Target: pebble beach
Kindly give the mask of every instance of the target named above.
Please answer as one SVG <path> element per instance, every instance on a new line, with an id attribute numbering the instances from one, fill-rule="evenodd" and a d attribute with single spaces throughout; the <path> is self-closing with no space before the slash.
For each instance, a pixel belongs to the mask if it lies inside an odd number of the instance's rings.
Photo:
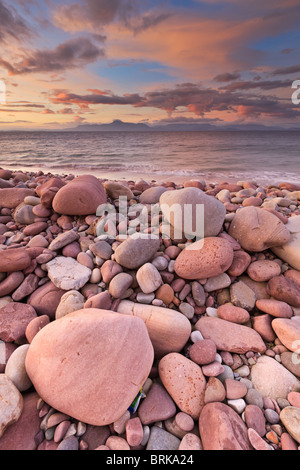
<path id="1" fill-rule="evenodd" d="M 94 450 L 115 451 L 300 450 L 300 183 L 271 181 L 263 186 L 252 180 L 214 183 L 202 180 L 172 181 L 159 182 L 145 179 L 123 181 L 103 179 L 92 175 L 57 174 L 2 168 L 0 175 L 0 450 Z M 204 239 L 189 238 L 167 208 L 175 205 L 182 208 L 187 204 L 192 207 L 190 225 L 195 226 L 196 206 L 204 207 Z M 98 208 L 108 204 L 116 213 L 115 219 L 99 213 Z M 141 207 L 156 209 L 146 215 L 147 227 L 140 222 Z M 120 197 L 126 201 L 126 215 L 120 214 Z M 170 230 L 170 236 L 166 236 L 166 224 Z"/>

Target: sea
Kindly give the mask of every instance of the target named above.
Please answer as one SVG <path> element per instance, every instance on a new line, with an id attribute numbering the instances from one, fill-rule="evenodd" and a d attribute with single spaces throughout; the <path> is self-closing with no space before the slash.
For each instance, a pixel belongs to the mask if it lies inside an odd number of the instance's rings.
<path id="1" fill-rule="evenodd" d="M 30 132 L 2 131 L 0 135 L 0 167 L 15 170 L 49 172 L 62 175 L 75 174 L 92 174 L 100 178 L 118 180 L 133 180 L 144 179 L 148 181 L 163 182 L 167 181 L 182 182 L 189 180 L 202 180 L 213 183 L 222 181 L 233 182 L 249 180 L 262 184 L 285 182 L 300 183 L 300 131 L 256 131 L 164 132 Z"/>

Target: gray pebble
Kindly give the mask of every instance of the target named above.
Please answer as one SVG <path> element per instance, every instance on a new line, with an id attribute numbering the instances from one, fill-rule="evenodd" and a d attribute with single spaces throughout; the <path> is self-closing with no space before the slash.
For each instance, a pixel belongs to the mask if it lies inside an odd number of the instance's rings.
<path id="1" fill-rule="evenodd" d="M 259 407 L 261 409 L 263 409 L 264 405 L 263 397 L 262 396 L 257 390 L 253 388 L 249 388 L 247 393 L 245 397 L 245 400 L 248 405 L 255 405 Z"/>
<path id="2" fill-rule="evenodd" d="M 70 451 L 77 451 L 79 446 L 78 440 L 75 436 L 71 436 L 66 438 L 58 445 L 57 450 Z"/>
<path id="3" fill-rule="evenodd" d="M 280 420 L 280 418 L 277 412 L 273 410 L 269 409 L 266 409 L 264 412 L 266 420 L 271 424 L 278 424 Z"/>

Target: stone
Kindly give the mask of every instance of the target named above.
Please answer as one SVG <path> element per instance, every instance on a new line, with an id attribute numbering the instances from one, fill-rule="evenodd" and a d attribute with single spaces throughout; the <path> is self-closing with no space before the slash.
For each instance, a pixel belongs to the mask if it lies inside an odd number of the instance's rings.
<path id="1" fill-rule="evenodd" d="M 17 225 L 28 225 L 34 223 L 35 217 L 36 217 L 33 212 L 33 206 L 27 204 L 21 203 L 15 210 L 13 214 L 14 220 Z"/>
<path id="2" fill-rule="evenodd" d="M 193 362 L 182 355 L 177 353 L 170 353 L 162 358 L 159 363 L 159 376 L 164 386 L 180 410 L 190 415 L 194 419 L 198 419 L 202 408 L 204 404 L 204 397 L 206 382 L 200 367 Z"/>
<path id="3" fill-rule="evenodd" d="M 253 317 L 252 318 L 252 326 L 254 330 L 258 332 L 265 342 L 271 343 L 276 340 L 276 335 L 272 327 L 272 317 L 268 314 L 264 315 L 260 315 Z"/>
<path id="4" fill-rule="evenodd" d="M 73 230 L 69 230 L 69 231 L 59 234 L 50 244 L 48 248 L 53 251 L 57 251 L 69 245 L 78 240 L 79 236 L 78 233 Z"/>
<path id="5" fill-rule="evenodd" d="M 272 327 L 280 341 L 288 349 L 293 352 L 299 352 L 300 340 L 300 317 L 297 316 L 290 319 L 282 318 L 277 318 L 272 321 Z"/>
<path id="6" fill-rule="evenodd" d="M 212 292 L 229 287 L 231 284 L 231 280 L 229 276 L 225 273 L 224 273 L 217 276 L 208 279 L 204 287 L 205 291 L 208 292 Z"/>
<path id="7" fill-rule="evenodd" d="M 0 283 L 0 297 L 4 297 L 10 294 L 16 290 L 22 283 L 24 279 L 24 275 L 21 271 L 19 272 L 15 272 L 11 273 L 1 282 Z"/>
<path id="8" fill-rule="evenodd" d="M 29 275 L 25 277 L 24 281 L 22 283 L 15 291 L 12 295 L 12 299 L 16 302 L 18 302 L 22 300 L 27 297 L 34 292 L 37 288 L 40 280 L 39 277 L 34 274 L 29 274 Z"/>
<path id="9" fill-rule="evenodd" d="M 197 307 L 202 307 L 204 306 L 206 301 L 206 297 L 205 292 L 203 287 L 199 282 L 196 281 L 192 282 L 192 293 L 193 299 Z"/>
<path id="10" fill-rule="evenodd" d="M 126 439 L 128 443 L 131 447 L 135 447 L 140 445 L 143 439 L 143 427 L 141 421 L 138 417 L 130 419 L 126 423 Z"/>
<path id="11" fill-rule="evenodd" d="M 76 241 L 67 245 L 62 248 L 62 255 L 66 257 L 71 257 L 75 259 L 76 259 L 81 250 L 80 244 Z"/>
<path id="12" fill-rule="evenodd" d="M 295 407 L 300 408 L 300 393 L 298 392 L 290 392 L 287 398 L 290 404 Z"/>
<path id="13" fill-rule="evenodd" d="M 225 388 L 222 382 L 216 377 L 209 377 L 206 388 L 205 393 L 204 400 L 205 404 L 213 402 L 221 402 L 225 400 L 226 394 Z"/>
<path id="14" fill-rule="evenodd" d="M 281 435 L 281 446 L 283 451 L 296 451 L 298 450 L 298 446 L 294 439 L 286 432 Z"/>
<path id="15" fill-rule="evenodd" d="M 149 438 L 146 449 L 148 451 L 174 451 L 178 450 L 181 441 L 177 437 L 161 428 L 157 426 L 152 426 Z"/>
<path id="16" fill-rule="evenodd" d="M 246 326 L 237 324 L 213 317 L 201 317 L 195 325 L 195 329 L 200 331 L 203 337 L 211 340 L 216 344 L 217 350 L 230 352 L 240 354 L 244 354 L 250 351 L 258 352 L 262 354 L 266 351 L 266 346 L 259 334 L 251 328 Z"/>
<path id="17" fill-rule="evenodd" d="M 251 263 L 247 270 L 248 276 L 255 281 L 260 282 L 264 282 L 268 281 L 272 278 L 281 274 L 281 268 L 276 261 L 268 260 L 259 260 Z"/>
<path id="18" fill-rule="evenodd" d="M 25 248 L 11 248 L 13 249 L 0 250 L 0 273 L 10 273 L 19 271 L 23 271 L 29 267 L 31 263 L 31 258 L 29 254 Z"/>
<path id="19" fill-rule="evenodd" d="M 140 304 L 125 300 L 120 302 L 117 311 L 123 314 L 137 316 L 141 318 L 145 323 L 157 358 L 164 356 L 172 352 L 180 352 L 186 344 L 191 334 L 191 325 L 189 320 L 179 312 L 168 308 Z"/>
<path id="20" fill-rule="evenodd" d="M 283 318 L 291 318 L 293 315 L 293 311 L 290 305 L 285 302 L 280 301 L 273 299 L 261 299 L 256 301 L 256 307 L 260 310 L 274 317 Z"/>
<path id="21" fill-rule="evenodd" d="M 264 414 L 261 408 L 255 405 L 246 405 L 244 416 L 245 418 L 245 424 L 246 422 L 248 428 L 251 428 L 255 430 L 261 437 L 265 436 L 266 430 L 266 422 Z"/>
<path id="22" fill-rule="evenodd" d="M 293 268 L 300 271 L 300 257 L 299 253 L 300 245 L 300 216 L 290 217 L 286 225 L 287 230 L 289 230 L 290 234 L 290 239 L 286 243 L 281 246 L 273 248 L 272 251 L 281 259 L 289 264 Z"/>
<path id="23" fill-rule="evenodd" d="M 50 279 L 56 287 L 65 290 L 78 290 L 82 288 L 89 280 L 91 275 L 91 270 L 88 268 L 82 265 L 72 258 L 57 257 L 52 260 L 46 264 L 48 275 Z"/>
<path id="24" fill-rule="evenodd" d="M 98 207 L 107 202 L 107 195 L 102 183 L 95 177 L 91 175 L 82 175 L 71 181 L 60 189 L 55 196 L 52 203 L 54 211 L 60 214 L 67 215 L 72 215 L 83 216 L 96 214 Z"/>
<path id="25" fill-rule="evenodd" d="M 104 291 L 96 295 L 91 296 L 84 304 L 84 308 L 90 308 L 106 310 L 110 310 L 112 306 L 112 300 L 110 295 L 108 291 Z"/>
<path id="26" fill-rule="evenodd" d="M 156 298 L 162 300 L 165 305 L 169 305 L 173 300 L 174 296 L 174 291 L 170 285 L 168 284 L 164 284 L 156 291 L 155 296 Z"/>
<path id="27" fill-rule="evenodd" d="M 267 293 L 272 297 L 276 299 L 287 303 L 293 307 L 300 308 L 300 287 L 291 279 L 287 277 L 283 276 L 278 276 L 273 278 L 268 282 L 267 287 Z"/>
<path id="28" fill-rule="evenodd" d="M 248 437 L 251 444 L 255 450 L 260 451 L 266 451 L 274 449 L 257 433 L 257 431 L 251 428 L 249 428 L 248 431 Z"/>
<path id="29" fill-rule="evenodd" d="M 113 312 L 95 309 L 84 309 L 61 318 L 43 328 L 34 338 L 29 348 L 25 363 L 27 372 L 37 392 L 43 400 L 55 409 L 85 423 L 97 426 L 103 426 L 113 423 L 125 413 L 137 395 L 149 374 L 152 366 L 154 356 L 153 348 L 143 321 L 132 316 L 121 315 Z M 111 375 L 112 366 L 114 371 Z"/>
<path id="30" fill-rule="evenodd" d="M 282 362 L 282 365 L 287 369 L 294 375 L 299 378 L 300 378 L 300 354 L 293 353 L 289 351 L 286 351 L 282 353 L 280 357 Z"/>
<path id="31" fill-rule="evenodd" d="M 283 245 L 289 241 L 291 236 L 289 231 L 281 221 L 277 217 L 261 208 L 250 206 L 251 207 L 246 207 L 237 212 L 230 226 L 228 233 L 239 242 L 242 248 L 247 251 L 254 252 L 261 252 L 267 249 Z"/>
<path id="32" fill-rule="evenodd" d="M 79 447 L 79 445 L 78 438 L 74 436 L 69 436 L 61 441 L 56 450 L 61 451 L 77 451 Z"/>
<path id="33" fill-rule="evenodd" d="M 110 260 L 111 256 L 113 252 L 111 245 L 107 242 L 103 240 L 90 245 L 89 249 L 91 250 L 94 255 L 99 257 L 105 260 Z"/>
<path id="34" fill-rule="evenodd" d="M 202 450 L 202 445 L 200 440 L 198 436 L 194 434 L 190 433 L 187 433 L 182 439 L 178 449 L 180 451 L 197 451 Z"/>
<path id="35" fill-rule="evenodd" d="M 27 326 L 25 331 L 25 335 L 28 342 L 29 343 L 31 343 L 34 337 L 42 328 L 48 324 L 49 324 L 50 320 L 48 316 L 47 315 L 43 315 L 38 317 L 37 317 L 30 321 L 30 322 Z"/>
<path id="36" fill-rule="evenodd" d="M 108 197 L 112 199 L 113 200 L 118 199 L 121 197 L 125 197 L 129 200 L 133 198 L 134 196 L 132 192 L 129 187 L 125 184 L 113 181 L 108 181 L 104 183 L 104 187 L 107 193 Z"/>
<path id="37" fill-rule="evenodd" d="M 126 273 L 119 273 L 110 281 L 109 288 L 109 292 L 112 297 L 117 299 L 122 297 L 132 284 L 133 282 L 133 278 L 130 274 Z"/>
<path id="38" fill-rule="evenodd" d="M 116 262 L 111 260 L 107 260 L 100 268 L 102 279 L 105 284 L 109 284 L 113 277 L 123 271 L 123 268 Z"/>
<path id="39" fill-rule="evenodd" d="M 151 387 L 146 397 L 142 402 L 139 407 L 138 411 L 138 415 L 143 425 L 148 425 L 160 421 L 164 421 L 175 416 L 176 412 L 176 407 L 174 401 L 164 388 L 158 383 L 154 382 Z"/>
<path id="40" fill-rule="evenodd" d="M 0 309 L 0 340 L 7 342 L 21 342 L 25 340 L 25 331 L 28 324 L 37 316 L 36 312 L 33 307 L 25 304 L 16 302 L 13 302 L 8 304 Z"/>
<path id="41" fill-rule="evenodd" d="M 246 405 L 245 401 L 242 399 L 227 399 L 227 405 L 231 407 L 238 415 L 240 415 L 244 412 Z"/>
<path id="42" fill-rule="evenodd" d="M 265 299 L 269 299 L 271 297 L 270 296 L 267 292 L 267 283 L 265 282 L 261 282 L 253 281 L 251 278 L 244 274 L 238 279 L 241 281 L 245 284 L 255 293 L 256 299 L 257 300 Z"/>
<path id="43" fill-rule="evenodd" d="M 26 226 L 23 231 L 23 234 L 26 236 L 34 236 L 39 234 L 42 232 L 46 231 L 48 227 L 48 223 L 46 222 L 36 222 Z"/>
<path id="44" fill-rule="evenodd" d="M 140 268 L 138 270 L 136 274 L 136 279 L 142 291 L 146 294 L 152 293 L 158 289 L 163 283 L 160 273 L 154 265 L 150 263 L 146 263 Z"/>
<path id="45" fill-rule="evenodd" d="M 17 422 L 21 415 L 23 408 L 23 398 L 21 394 L 15 386 L 9 377 L 4 374 L 0 374 L 0 394 L 1 398 L 0 405 L 0 438 L 2 437 L 8 427 Z M 0 444 L 1 446 L 1 439 Z"/>
<path id="46" fill-rule="evenodd" d="M 24 392 L 28 390 L 32 385 L 30 380 L 26 372 L 25 365 L 25 360 L 29 346 L 27 343 L 18 347 L 11 355 L 9 359 L 6 364 L 5 373 L 11 380 L 20 392 Z"/>
<path id="47" fill-rule="evenodd" d="M 31 238 L 27 245 L 29 247 L 40 247 L 47 248 L 49 244 L 48 240 L 43 236 L 39 234 Z"/>
<path id="48" fill-rule="evenodd" d="M 286 407 L 281 411 L 280 415 L 280 419 L 283 424 L 288 432 L 295 441 L 299 444 L 300 444 L 300 425 L 299 427 L 300 419 L 300 408 L 295 407 L 291 406 L 292 407 Z"/>
<path id="49" fill-rule="evenodd" d="M 198 241 L 185 248 L 176 259 L 174 268 L 177 275 L 184 279 L 194 280 L 211 278 L 222 274 L 231 266 L 233 259 L 233 249 L 228 241 L 219 237 L 210 237 Z"/>
<path id="50" fill-rule="evenodd" d="M 98 446 L 103 445 L 104 445 L 108 438 L 110 434 L 110 431 L 108 426 L 96 426 L 88 425 L 87 428 L 86 432 L 84 436 L 84 440 L 88 445 L 88 449 L 91 450 L 95 450 Z"/>
<path id="51" fill-rule="evenodd" d="M 237 277 L 241 275 L 246 271 L 248 267 L 251 262 L 251 258 L 249 254 L 243 250 L 235 250 L 234 253 L 233 261 L 230 267 L 227 271 L 227 273 L 231 276 Z"/>
<path id="52" fill-rule="evenodd" d="M 57 308 L 55 316 L 56 320 L 64 316 L 82 309 L 84 308 L 85 300 L 84 296 L 79 292 L 75 290 L 70 290 L 63 295 Z"/>
<path id="53" fill-rule="evenodd" d="M 159 203 L 160 198 L 163 193 L 169 190 L 162 186 L 155 186 L 157 187 L 152 187 L 147 189 L 141 194 L 139 199 L 141 204 L 155 204 Z"/>
<path id="54" fill-rule="evenodd" d="M 266 409 L 264 413 L 267 421 L 270 424 L 278 424 L 280 420 L 280 418 L 278 414 L 275 410 L 271 409 Z"/>
<path id="55" fill-rule="evenodd" d="M 136 269 L 140 267 L 152 259 L 158 250 L 160 246 L 160 241 L 158 237 L 145 236 L 137 234 L 137 236 L 128 238 L 118 246 L 115 252 L 114 256 L 117 263 L 124 267 L 128 269 Z"/>
<path id="56" fill-rule="evenodd" d="M 217 312 L 218 318 L 235 323 L 242 324 L 246 323 L 250 320 L 250 315 L 248 311 L 242 308 L 238 307 L 235 306 L 230 303 L 227 303 L 222 305 L 218 307 Z"/>
<path id="57" fill-rule="evenodd" d="M 221 231 L 226 215 L 226 210 L 223 203 L 211 196 L 209 196 L 200 189 L 191 187 L 180 190 L 168 191 L 163 193 L 160 198 L 160 203 L 164 218 L 179 234 L 185 232 L 186 238 L 194 238 L 195 235 L 199 238 L 208 237 L 216 237 Z M 204 211 L 203 218 L 201 212 L 202 207 Z"/>
<path id="58" fill-rule="evenodd" d="M 202 370 L 203 374 L 207 377 L 216 377 L 223 373 L 224 372 L 224 368 L 220 362 L 216 361 L 212 362 L 212 363 L 205 365 L 202 366 Z"/>
<path id="59" fill-rule="evenodd" d="M 40 426 L 41 420 L 39 417 L 39 412 L 37 408 L 39 397 L 35 392 L 31 392 L 23 395 L 23 407 L 21 415 L 17 421 L 9 426 L 0 440 L 0 450 L 11 451 L 32 451 L 37 449 L 36 437 L 40 431 Z"/>
<path id="60" fill-rule="evenodd" d="M 254 291 L 246 284 L 240 280 L 230 286 L 230 294 L 231 302 L 237 307 L 239 307 L 249 311 L 251 311 L 254 309 L 257 297 Z"/>
<path id="61" fill-rule="evenodd" d="M 298 379 L 281 364 L 271 357 L 266 356 L 262 356 L 257 359 L 256 365 L 255 363 L 251 370 L 251 379 L 254 387 L 262 396 L 275 399 L 282 398 L 286 399 L 288 394 L 292 391 L 300 391 L 300 383 Z"/>
<path id="62" fill-rule="evenodd" d="M 26 188 L 17 188 L 13 187 L 15 188 L 6 188 L 0 189 L 0 207 L 5 208 L 14 209 L 21 204 L 24 200 L 26 196 L 34 196 L 34 191 L 30 189 Z"/>
<path id="63" fill-rule="evenodd" d="M 27 304 L 34 308 L 34 309 L 39 316 L 43 315 L 47 315 L 50 319 L 54 319 L 55 317 L 56 310 L 60 302 L 61 298 L 67 291 L 61 289 L 57 287 L 50 281 L 45 284 L 32 293 L 27 300 Z"/>
<path id="64" fill-rule="evenodd" d="M 190 347 L 189 353 L 190 359 L 194 362 L 199 365 L 204 365 L 212 363 L 215 359 L 217 351 L 215 343 L 211 340 L 207 339 L 207 340 L 198 341 Z"/>
<path id="65" fill-rule="evenodd" d="M 296 283 L 299 288 L 300 286 L 300 271 L 293 269 L 288 269 L 284 274 L 284 276 L 290 279 Z"/>
<path id="66" fill-rule="evenodd" d="M 247 429 L 245 424 L 237 413 L 224 403 L 215 402 L 217 403 L 210 403 L 205 405 L 200 415 L 199 424 L 200 437 L 204 450 L 211 450 L 215 451 L 222 450 L 251 450 L 251 446 L 248 438 Z"/>
<path id="67" fill-rule="evenodd" d="M 247 388 L 245 384 L 239 381 L 230 379 L 225 379 L 226 398 L 230 400 L 233 400 L 245 397 L 247 393 Z"/>

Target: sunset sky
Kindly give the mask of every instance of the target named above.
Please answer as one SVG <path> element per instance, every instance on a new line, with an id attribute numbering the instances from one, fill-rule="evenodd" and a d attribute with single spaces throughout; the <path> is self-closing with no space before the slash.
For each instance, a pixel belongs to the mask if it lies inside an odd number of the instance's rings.
<path id="1" fill-rule="evenodd" d="M 53 0 L 0 0 L 0 80 L 6 84 L 6 104 L 0 104 L 0 129 L 49 129 L 73 127 L 81 123 L 107 123 L 117 119 L 129 122 L 143 122 L 151 125 L 173 122 L 195 122 L 222 125 L 230 123 L 257 123 L 288 127 L 300 127 L 300 106 L 292 103 L 292 83 L 300 78 L 300 0 L 158 0 L 68 0 L 64 2 Z"/>

